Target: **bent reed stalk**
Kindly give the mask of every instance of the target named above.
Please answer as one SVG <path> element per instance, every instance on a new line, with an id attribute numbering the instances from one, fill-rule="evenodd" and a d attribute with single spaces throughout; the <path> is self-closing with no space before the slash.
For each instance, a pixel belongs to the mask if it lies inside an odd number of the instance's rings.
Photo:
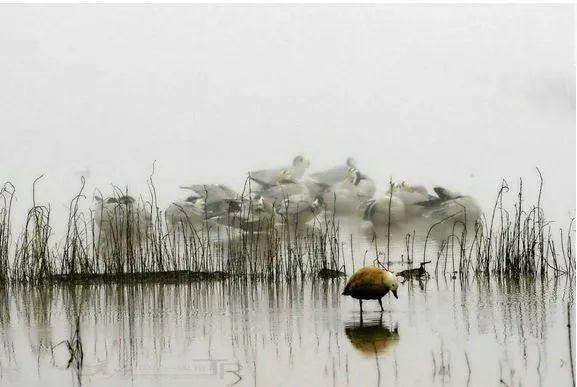
<path id="1" fill-rule="evenodd" d="M 24 230 L 10 248 L 12 202 L 15 194 L 13 185 L 7 182 L 0 192 L 0 281 L 15 281 L 22 282 L 157 279 L 163 280 L 221 278 L 228 276 L 247 276 L 273 279 L 290 279 L 316 275 L 322 271 L 339 275 L 348 270 L 345 261 L 350 259 L 354 268 L 353 235 L 343 235 L 339 221 L 333 214 L 324 211 L 308 225 L 285 222 L 279 227 L 275 212 L 250 224 L 243 231 L 209 221 L 197 225 L 185 221 L 170 231 L 163 213 L 158 204 L 153 170 L 148 180 L 148 198 L 138 198 L 134 204 L 116 208 L 104 218 L 102 206 L 85 214 L 78 207 L 84 199 L 85 179 L 81 178 L 81 187 L 69 204 L 64 242 L 60 246 L 52 245 L 51 206 L 36 203 L 35 189 L 40 177 L 33 183 L 33 205 L 27 214 Z M 540 185 L 537 203 L 530 205 L 524 204 L 522 182 L 512 212 L 503 208 L 503 196 L 510 190 L 504 180 L 498 191 L 490 220 L 484 219 L 468 225 L 464 206 L 464 221 L 452 221 L 451 216 L 434 223 L 425 235 L 422 263 L 431 259 L 435 264 L 435 273 L 466 276 L 469 272 L 505 275 L 574 275 L 575 269 L 573 250 L 574 219 L 570 221 L 567 231 L 560 229 L 557 239 L 552 235 L 552 224 L 546 220 L 541 204 L 542 176 L 538 169 Z M 450 235 L 440 242 L 434 258 L 428 257 L 427 245 L 430 235 L 440 226 L 451 228 Z M 411 264 L 415 258 L 415 231 L 406 234 L 402 265 Z M 241 195 L 241 214 L 250 213 L 254 209 L 250 181 L 246 182 Z M 229 213 L 225 220 L 235 225 L 237 214 Z M 127 194 L 116 186 L 114 190 L 117 199 Z M 387 237 L 387 263 L 390 259 L 390 233 Z M 346 240 L 350 240 L 350 257 L 346 256 Z M 375 238 L 375 251 L 379 254 Z"/>

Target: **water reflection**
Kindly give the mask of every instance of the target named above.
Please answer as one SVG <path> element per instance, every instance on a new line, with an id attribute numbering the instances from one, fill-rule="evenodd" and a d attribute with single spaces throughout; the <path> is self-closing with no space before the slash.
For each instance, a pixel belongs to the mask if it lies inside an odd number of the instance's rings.
<path id="1" fill-rule="evenodd" d="M 397 385 L 496 385 L 501 378 L 509 384 L 528 384 L 537 379 L 544 385 L 569 384 L 570 378 L 566 323 L 566 306 L 573 289 L 566 291 L 563 280 L 472 277 L 454 280 L 448 277 L 432 277 L 421 287 L 418 281 L 409 281 L 400 287 L 400 300 L 385 300 L 385 312 L 369 311 L 360 323 L 357 302 L 341 296 L 345 280 L 273 282 L 261 280 L 228 280 L 217 282 L 158 284 L 148 283 L 32 287 L 24 286 L 3 287 L 0 291 L 0 385 L 76 384 L 105 385 L 222 385 L 236 383 L 240 385 L 361 385 L 390 384 L 394 380 Z M 83 355 L 81 362 L 74 360 L 66 367 L 71 357 L 64 340 L 74 344 L 75 335 L 81 340 Z M 403 342 L 401 346 L 398 326 L 402 328 Z M 546 359 L 560 359 L 554 363 Z"/>
<path id="2" fill-rule="evenodd" d="M 384 325 L 382 319 L 382 313 L 379 313 L 379 318 L 375 320 L 366 319 L 357 324 L 350 324 L 345 327 L 345 333 L 352 346 L 360 353 L 367 356 L 374 356 L 375 354 L 388 353 L 397 346 L 400 339 L 397 326 L 390 328 Z"/>
<path id="3" fill-rule="evenodd" d="M 84 354 L 80 332 L 80 317 L 78 314 L 75 321 L 74 334 L 71 338 L 60 342 L 51 347 L 52 365 L 60 369 L 70 369 L 75 377 L 75 385 L 82 385 L 82 374 Z"/>

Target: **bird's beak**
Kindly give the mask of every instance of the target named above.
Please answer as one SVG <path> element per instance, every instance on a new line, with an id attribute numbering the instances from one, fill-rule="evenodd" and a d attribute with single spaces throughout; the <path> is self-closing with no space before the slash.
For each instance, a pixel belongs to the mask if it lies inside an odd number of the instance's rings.
<path id="1" fill-rule="evenodd" d="M 393 292 L 394 297 L 398 299 L 397 291 L 396 290 L 392 290 L 392 294 Z"/>

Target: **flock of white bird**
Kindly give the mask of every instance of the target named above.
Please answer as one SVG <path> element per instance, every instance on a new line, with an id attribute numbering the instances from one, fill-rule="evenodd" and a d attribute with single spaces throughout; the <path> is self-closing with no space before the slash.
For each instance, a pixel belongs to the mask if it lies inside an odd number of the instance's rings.
<path id="1" fill-rule="evenodd" d="M 375 198 L 376 188 L 374 181 L 361 172 L 352 158 L 348 158 L 345 164 L 306 175 L 311 164 L 305 157 L 298 155 L 289 166 L 249 172 L 250 188 L 241 194 L 222 184 L 199 184 L 180 187 L 191 192 L 187 197 L 168 206 L 164 213 L 168 231 L 176 231 L 207 224 L 216 224 L 242 230 L 254 229 L 254 225 L 266 220 L 274 219 L 275 225 L 306 226 L 323 212 L 344 217 L 358 217 L 366 228 L 393 227 L 425 220 L 429 223 L 446 220 L 455 223 L 471 224 L 480 218 L 481 212 L 479 205 L 472 197 L 455 193 L 441 187 L 434 187 L 432 195 L 424 186 L 408 184 L 404 182 L 392 185 L 383 195 Z M 142 231 L 151 225 L 151 215 L 145 211 L 137 208 L 135 199 L 129 196 L 103 198 L 96 197 L 97 207 L 95 213 L 96 222 L 101 232 L 114 233 L 115 224 L 123 224 L 128 210 L 134 211 L 136 222 L 132 229 Z"/>

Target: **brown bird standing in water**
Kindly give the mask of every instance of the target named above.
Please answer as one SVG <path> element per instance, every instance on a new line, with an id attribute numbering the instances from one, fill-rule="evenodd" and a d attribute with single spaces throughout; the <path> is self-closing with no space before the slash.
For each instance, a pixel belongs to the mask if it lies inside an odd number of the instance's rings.
<path id="1" fill-rule="evenodd" d="M 381 298 L 391 291 L 396 298 L 398 298 L 397 292 L 398 284 L 395 274 L 387 270 L 374 267 L 365 267 L 360 269 L 351 276 L 342 294 L 347 295 L 359 300 L 361 315 L 362 317 L 362 300 L 378 300 L 382 312 L 383 310 L 382 302 Z"/>

